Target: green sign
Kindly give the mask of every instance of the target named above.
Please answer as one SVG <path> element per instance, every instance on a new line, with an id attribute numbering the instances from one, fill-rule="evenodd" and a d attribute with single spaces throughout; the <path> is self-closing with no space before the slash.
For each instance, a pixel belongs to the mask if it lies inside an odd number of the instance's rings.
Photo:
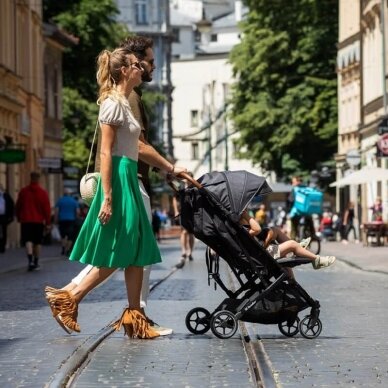
<path id="1" fill-rule="evenodd" d="M 0 163 L 12 164 L 17 163 L 21 163 L 25 162 L 26 156 L 25 149 L 24 151 L 24 146 L 20 145 L 11 144 L 9 145 L 3 145 L 0 149 Z"/>

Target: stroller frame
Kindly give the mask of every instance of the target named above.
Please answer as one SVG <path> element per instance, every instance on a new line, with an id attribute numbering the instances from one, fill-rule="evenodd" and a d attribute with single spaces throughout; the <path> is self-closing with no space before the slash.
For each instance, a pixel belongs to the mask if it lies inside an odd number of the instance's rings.
<path id="1" fill-rule="evenodd" d="M 285 258 L 276 261 L 256 239 L 252 238 L 239 222 L 241 211 L 233 211 L 233 206 L 237 203 L 236 198 L 231 198 L 230 208 L 225 198 L 233 194 L 227 182 L 235 178 L 240 179 L 239 173 L 249 174 L 249 178 L 258 178 L 258 187 L 253 193 L 267 194 L 271 190 L 263 178 L 244 172 L 223 172 L 206 174 L 199 179 L 205 184 L 196 181 L 186 174 L 182 174 L 192 185 L 180 191 L 181 203 L 181 224 L 208 246 L 206 257 L 208 272 L 208 284 L 212 278 L 228 296 L 212 313 L 201 307 L 190 310 L 186 317 L 186 325 L 189 331 L 195 334 L 202 334 L 211 329 L 214 335 L 220 338 L 231 338 L 237 330 L 238 320 L 266 324 L 277 323 L 280 331 L 285 335 L 291 337 L 299 332 L 306 338 L 316 338 L 320 333 L 323 325 L 319 319 L 320 305 L 318 301 L 311 298 L 299 283 L 289 277 L 284 267 L 293 267 L 310 261 L 302 258 L 289 260 Z M 234 291 L 230 290 L 221 279 L 219 272 L 219 257 L 225 260 L 238 283 L 238 288 Z M 218 196 L 210 190 L 212 182 L 215 183 L 215 191 L 219 190 L 220 182 L 226 183 L 226 189 Z M 311 306 L 310 312 L 301 322 L 296 314 Z M 240 201 L 243 211 L 252 199 L 251 190 L 245 201 Z"/>

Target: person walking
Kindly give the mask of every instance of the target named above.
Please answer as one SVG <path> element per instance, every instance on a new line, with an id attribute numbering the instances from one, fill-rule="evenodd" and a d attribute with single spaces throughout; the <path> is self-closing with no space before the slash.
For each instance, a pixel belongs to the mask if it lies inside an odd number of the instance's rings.
<path id="1" fill-rule="evenodd" d="M 36 172 L 31 172 L 30 177 L 30 184 L 20 190 L 16 203 L 16 216 L 21 225 L 21 236 L 22 244 L 25 245 L 28 261 L 28 271 L 40 270 L 39 259 L 44 233 L 48 232 L 51 225 L 51 210 L 49 198 L 47 191 L 42 188 L 39 183 L 40 178 L 40 174 Z"/>
<path id="2" fill-rule="evenodd" d="M 343 220 L 342 231 L 343 229 L 342 242 L 344 244 L 348 244 L 348 238 L 351 230 L 352 232 L 353 230 L 353 235 L 356 243 L 360 242 L 359 241 L 357 237 L 357 233 L 354 224 L 355 217 L 354 202 L 350 201 L 348 204 L 346 209 L 344 213 Z"/>
<path id="3" fill-rule="evenodd" d="M 55 206 L 54 223 L 58 226 L 61 237 L 61 255 L 69 256 L 72 246 L 77 234 L 77 220 L 80 215 L 80 208 L 79 204 L 77 200 L 71 196 L 71 189 L 65 188 L 63 196 L 59 198 Z"/>
<path id="4" fill-rule="evenodd" d="M 128 99 L 131 110 L 141 129 L 138 145 L 139 156 L 137 177 L 142 197 L 150 224 L 152 219 L 150 197 L 146 190 L 150 189 L 149 178 L 149 166 L 171 173 L 172 169 L 177 175 L 180 172 L 187 171 L 185 168 L 174 166 L 157 152 L 148 141 L 148 121 L 144 106 L 141 97 L 141 92 L 137 87 L 130 94 Z M 152 75 L 155 68 L 153 49 L 153 42 L 151 38 L 140 36 L 131 36 L 120 46 L 126 48 L 134 53 L 139 60 L 143 69 L 142 78 L 142 82 L 148 82 L 152 81 Z M 88 280 L 92 288 L 108 278 L 101 279 L 101 274 L 93 266 L 89 265 L 60 290 L 47 286 L 46 289 L 46 297 L 49 302 L 55 300 L 55 293 L 60 293 L 61 290 L 70 292 L 77 287 L 81 287 L 85 284 L 85 277 L 89 274 Z M 161 335 L 167 335 L 172 333 L 172 329 L 160 326 L 145 314 L 145 310 L 149 294 L 149 283 L 151 266 L 145 266 L 144 270 L 140 301 L 141 311 L 153 329 Z M 99 136 L 97 151 L 96 167 L 96 171 L 100 170 L 100 160 L 99 155 L 101 147 L 101 136 Z M 63 326 L 59 316 L 53 311 L 54 316 L 58 322 L 67 332 L 72 331 L 68 328 Z"/>
<path id="5" fill-rule="evenodd" d="M 125 277 L 129 307 L 125 309 L 121 319 L 115 323 L 115 328 L 119 330 L 123 326 L 128 337 L 153 338 L 160 334 L 151 327 L 142 312 L 140 297 L 144 267 L 161 261 L 160 253 L 158 249 L 141 195 L 137 178 L 138 140 L 141 130 L 139 123 L 134 118 L 128 102 L 128 98 L 133 88 L 141 83 L 142 67 L 132 50 L 122 47 L 111 52 L 105 51 L 99 56 L 97 77 L 100 88 L 99 100 L 101 104 L 99 118 L 101 125 L 101 179 L 95 196 L 69 260 L 77 260 L 94 266 L 72 291 L 46 289 L 46 295 L 56 318 L 68 330 L 81 331 L 77 322 L 78 304 L 88 292 L 110 276 L 118 268 L 125 268 Z M 173 165 L 161 157 L 153 164 L 171 173 L 181 172 Z"/>
<path id="6" fill-rule="evenodd" d="M 0 184 L 0 253 L 4 253 L 6 248 L 7 240 L 7 233 L 8 225 L 13 221 L 15 208 L 14 202 L 11 196 L 4 190 L 4 186 Z"/>

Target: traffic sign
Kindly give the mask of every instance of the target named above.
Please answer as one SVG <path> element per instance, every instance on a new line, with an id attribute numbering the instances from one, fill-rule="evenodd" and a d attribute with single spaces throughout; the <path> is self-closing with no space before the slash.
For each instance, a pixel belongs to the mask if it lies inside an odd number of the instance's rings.
<path id="1" fill-rule="evenodd" d="M 359 151 L 355 149 L 351 150 L 349 150 L 346 155 L 346 161 L 350 166 L 355 167 L 359 165 L 361 161 L 361 157 Z"/>

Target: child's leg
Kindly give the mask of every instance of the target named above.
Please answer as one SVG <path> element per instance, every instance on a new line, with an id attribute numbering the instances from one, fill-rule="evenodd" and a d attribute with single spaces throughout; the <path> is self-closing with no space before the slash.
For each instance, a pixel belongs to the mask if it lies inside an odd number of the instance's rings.
<path id="1" fill-rule="evenodd" d="M 279 248 L 281 257 L 285 256 L 289 253 L 293 253 L 297 256 L 309 259 L 314 262 L 317 257 L 317 256 L 306 249 L 301 247 L 295 240 L 288 240 L 279 244 Z"/>

